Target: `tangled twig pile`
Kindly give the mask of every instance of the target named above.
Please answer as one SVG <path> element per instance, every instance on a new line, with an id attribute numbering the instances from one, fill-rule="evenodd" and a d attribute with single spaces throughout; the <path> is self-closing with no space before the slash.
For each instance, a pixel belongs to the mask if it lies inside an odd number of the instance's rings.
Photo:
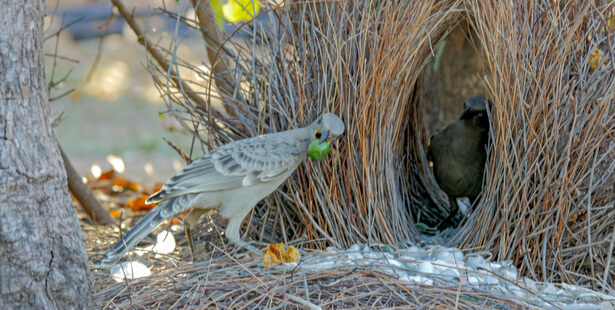
<path id="1" fill-rule="evenodd" d="M 509 4 L 502 2 L 497 5 L 469 0 L 466 4 L 471 16 L 471 22 L 485 50 L 485 62 L 492 75 L 485 83 L 495 103 L 492 129 L 493 145 L 482 200 L 485 207 L 478 209 L 453 242 L 466 247 L 481 247 L 493 253 L 498 260 L 513 259 L 523 272 L 543 281 L 583 283 L 598 288 L 613 288 L 615 277 L 613 265 L 615 230 L 615 71 L 613 65 L 614 30 L 607 27 L 607 19 L 613 17 L 613 5 L 584 2 L 577 6 L 570 2 L 561 7 L 548 1 Z M 607 53 L 595 71 L 590 68 L 591 54 L 598 49 Z"/>

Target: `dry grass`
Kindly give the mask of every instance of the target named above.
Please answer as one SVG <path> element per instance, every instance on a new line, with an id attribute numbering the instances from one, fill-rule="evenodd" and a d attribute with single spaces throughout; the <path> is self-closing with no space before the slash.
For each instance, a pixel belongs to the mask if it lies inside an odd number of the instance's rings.
<path id="1" fill-rule="evenodd" d="M 447 214 L 425 158 L 424 107 L 420 98 L 423 68 L 446 33 L 462 19 L 468 19 L 485 50 L 485 62 L 491 73 L 484 84 L 495 104 L 492 113 L 492 147 L 483 196 L 475 213 L 450 242 L 455 246 L 487 250 L 498 259 L 513 259 L 524 273 L 538 280 L 573 282 L 605 289 L 613 289 L 613 271 L 615 155 L 615 96 L 612 31 L 604 29 L 612 8 L 589 1 L 560 7 L 549 1 L 518 1 L 486 2 L 474 0 L 442 1 L 356 1 L 287 2 L 262 13 L 273 21 L 267 28 L 248 22 L 232 36 L 247 35 L 251 40 L 224 40 L 210 62 L 224 61 L 231 72 L 213 75 L 175 57 L 174 50 L 158 49 L 171 64 L 170 68 L 151 63 L 151 71 L 169 105 L 169 114 L 183 121 L 186 129 L 196 135 L 207 150 L 233 140 L 306 125 L 323 112 L 335 112 L 345 121 L 348 132 L 325 163 L 305 162 L 281 189 L 256 207 L 248 223 L 250 237 L 267 241 L 292 240 L 307 236 L 315 249 L 330 245 L 345 247 L 355 243 L 386 243 L 395 247 L 417 239 L 416 221 L 433 224 Z M 261 294 L 266 303 L 288 299 L 281 292 L 264 290 L 258 285 L 245 288 L 245 294 Z M 598 70 L 590 71 L 586 60 L 598 45 L 605 51 L 607 64 Z M 206 83 L 179 76 L 182 67 L 205 77 Z M 232 85 L 232 95 L 218 95 L 215 85 Z M 260 283 L 267 275 L 254 276 L 248 263 L 245 278 Z M 213 289 L 208 283 L 200 282 L 191 294 Z M 388 284 L 374 276 L 362 287 L 367 290 L 372 283 Z M 174 282 L 161 276 L 162 283 L 172 291 Z M 314 286 L 325 275 L 311 275 Z M 227 275 L 222 267 L 217 276 Z M 191 26 L 196 22 L 181 19 Z"/>

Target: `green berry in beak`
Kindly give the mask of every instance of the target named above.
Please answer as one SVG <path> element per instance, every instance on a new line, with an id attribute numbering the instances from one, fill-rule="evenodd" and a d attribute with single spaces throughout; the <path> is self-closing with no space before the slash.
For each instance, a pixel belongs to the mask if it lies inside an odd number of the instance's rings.
<path id="1" fill-rule="evenodd" d="M 310 144 L 309 148 L 308 153 L 310 157 L 312 160 L 321 161 L 325 159 L 330 152 L 331 149 L 329 143 L 326 141 L 320 142 L 319 140 L 315 140 Z"/>

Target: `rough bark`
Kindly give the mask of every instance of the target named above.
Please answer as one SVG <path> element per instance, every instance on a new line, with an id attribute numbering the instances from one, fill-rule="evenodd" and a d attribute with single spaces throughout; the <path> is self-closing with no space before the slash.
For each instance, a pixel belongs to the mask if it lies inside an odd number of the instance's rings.
<path id="1" fill-rule="evenodd" d="M 78 221 L 68 192 L 66 175 L 49 121 L 49 106 L 45 78 L 43 48 L 43 20 L 46 8 L 43 0 L 27 1 L 2 0 L 3 13 L 0 18 L 0 309 L 87 309 L 90 287 L 88 265 Z"/>

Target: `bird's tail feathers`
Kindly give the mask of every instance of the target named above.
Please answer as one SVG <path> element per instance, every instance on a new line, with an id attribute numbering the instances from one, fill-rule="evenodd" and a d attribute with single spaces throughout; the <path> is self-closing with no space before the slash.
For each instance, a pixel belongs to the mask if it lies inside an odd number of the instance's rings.
<path id="1" fill-rule="evenodd" d="M 129 232 L 107 253 L 100 263 L 104 266 L 109 266 L 115 263 L 138 243 L 143 239 L 161 223 L 175 214 L 173 206 L 176 199 L 171 199 L 161 203 L 154 208 Z"/>

